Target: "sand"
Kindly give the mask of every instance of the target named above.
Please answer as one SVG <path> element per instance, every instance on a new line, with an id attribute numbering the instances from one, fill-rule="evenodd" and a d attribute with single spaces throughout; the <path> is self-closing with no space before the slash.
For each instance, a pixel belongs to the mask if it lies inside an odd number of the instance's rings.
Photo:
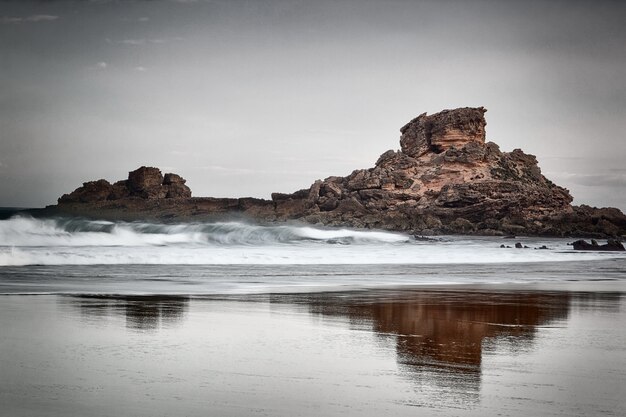
<path id="1" fill-rule="evenodd" d="M 600 287 L 595 291 L 549 290 L 536 287 L 450 286 L 438 288 L 271 295 L 206 297 L 162 296 L 136 297 L 44 295 L 0 295 L 0 414 L 4 416 L 313 416 L 458 415 L 551 416 L 626 415 L 626 303 L 622 292 Z"/>

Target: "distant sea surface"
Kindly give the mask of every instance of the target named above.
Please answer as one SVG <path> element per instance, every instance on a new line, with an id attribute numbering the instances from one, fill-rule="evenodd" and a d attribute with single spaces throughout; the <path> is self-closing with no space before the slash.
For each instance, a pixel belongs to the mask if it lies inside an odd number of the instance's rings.
<path id="1" fill-rule="evenodd" d="M 440 236 L 425 240 L 399 233 L 286 225 L 262 226 L 237 222 L 164 224 L 97 221 L 73 218 L 36 219 L 0 209 L 0 387 L 0 415 L 15 416 L 308 415 L 626 415 L 626 254 L 613 252 L 574 252 L 568 239 Z M 518 241 L 527 248 L 513 248 Z"/>

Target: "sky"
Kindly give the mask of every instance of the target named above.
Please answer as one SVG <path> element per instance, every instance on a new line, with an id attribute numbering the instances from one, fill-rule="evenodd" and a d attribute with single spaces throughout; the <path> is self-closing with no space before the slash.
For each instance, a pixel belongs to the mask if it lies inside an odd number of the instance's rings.
<path id="1" fill-rule="evenodd" d="M 383 151 L 399 148 L 399 128 L 418 114 L 459 107 L 486 106 L 487 140 L 496 142 L 504 152 L 518 148 L 537 156 L 544 175 L 572 192 L 575 204 L 626 207 L 626 1 L 470 1 L 236 1 L 170 0 L 0 1 L 0 206 L 37 207 L 56 203 L 56 198 L 88 181 L 103 178 L 112 182 L 127 178 L 128 172 L 144 165 L 183 175 L 195 196 L 269 198 L 272 192 L 293 192 L 331 175 L 348 175 L 352 170 L 371 167 Z"/>

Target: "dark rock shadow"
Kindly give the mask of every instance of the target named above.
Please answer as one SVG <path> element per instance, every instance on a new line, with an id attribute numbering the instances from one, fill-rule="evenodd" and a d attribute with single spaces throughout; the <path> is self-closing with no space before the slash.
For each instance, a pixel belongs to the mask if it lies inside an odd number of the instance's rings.
<path id="1" fill-rule="evenodd" d="M 88 321 L 97 322 L 108 316 L 124 316 L 126 320 L 126 327 L 133 330 L 140 331 L 156 330 L 163 327 L 170 327 L 179 324 L 184 318 L 189 306 L 189 298 L 182 296 L 170 296 L 160 295 L 138 296 L 102 295 L 82 295 L 66 297 L 70 305 L 79 309 L 82 316 Z"/>

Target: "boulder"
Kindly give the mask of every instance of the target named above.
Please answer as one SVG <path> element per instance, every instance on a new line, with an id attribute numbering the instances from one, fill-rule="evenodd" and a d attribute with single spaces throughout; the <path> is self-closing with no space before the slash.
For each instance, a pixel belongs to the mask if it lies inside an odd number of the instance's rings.
<path id="1" fill-rule="evenodd" d="M 163 186 L 166 190 L 165 198 L 191 198 L 191 189 L 185 185 L 186 180 L 177 174 L 171 173 L 165 173 L 163 181 Z"/>
<path id="2" fill-rule="evenodd" d="M 167 194 L 167 190 L 162 186 L 164 179 L 162 173 L 158 168 L 143 166 L 133 171 L 129 172 L 127 186 L 132 196 L 137 196 L 146 199 L 156 199 L 165 198 Z"/>

